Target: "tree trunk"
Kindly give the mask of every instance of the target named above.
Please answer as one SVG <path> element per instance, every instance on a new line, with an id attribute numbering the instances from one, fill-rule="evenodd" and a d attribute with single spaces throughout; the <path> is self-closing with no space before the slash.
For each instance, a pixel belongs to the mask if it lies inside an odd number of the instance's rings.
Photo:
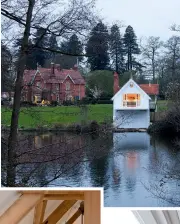
<path id="1" fill-rule="evenodd" d="M 11 120 L 11 124 L 10 133 L 8 141 L 8 154 L 7 175 L 7 186 L 15 186 L 15 173 L 14 173 L 16 161 L 16 148 L 17 144 L 18 124 L 20 108 L 20 105 L 21 93 L 23 81 L 24 68 L 25 68 L 26 59 L 28 52 L 28 39 L 29 41 L 31 23 L 33 8 L 34 8 L 35 0 L 29 0 L 29 3 L 27 12 L 26 23 L 23 38 L 20 55 L 19 57 L 17 71 L 17 77 L 15 85 L 15 91 L 13 107 Z"/>

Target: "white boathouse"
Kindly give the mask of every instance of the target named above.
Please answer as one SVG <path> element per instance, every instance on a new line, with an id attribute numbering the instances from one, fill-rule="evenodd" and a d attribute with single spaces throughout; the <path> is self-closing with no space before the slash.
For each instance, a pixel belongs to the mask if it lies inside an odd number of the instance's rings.
<path id="1" fill-rule="evenodd" d="M 150 123 L 150 102 L 151 98 L 149 96 L 132 78 L 131 78 L 120 90 L 118 85 L 119 81 L 117 72 L 114 75 L 114 90 L 116 93 L 112 99 L 113 101 L 113 123 L 115 128 L 127 129 L 131 128 L 136 129 L 146 129 L 149 127 Z"/>

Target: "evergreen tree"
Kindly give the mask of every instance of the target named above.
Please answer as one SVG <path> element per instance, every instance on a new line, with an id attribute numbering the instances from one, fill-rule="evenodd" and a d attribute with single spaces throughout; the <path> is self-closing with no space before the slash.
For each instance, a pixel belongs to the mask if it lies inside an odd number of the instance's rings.
<path id="1" fill-rule="evenodd" d="M 132 70 L 133 66 L 133 55 L 136 54 L 140 54 L 140 50 L 137 43 L 137 38 L 133 29 L 130 25 L 126 28 L 124 36 L 124 44 L 125 52 L 127 56 L 127 70 Z"/>
<path id="2" fill-rule="evenodd" d="M 90 64 L 91 70 L 104 70 L 108 68 L 109 64 L 108 45 L 108 41 L 109 37 L 107 27 L 101 22 L 99 22 L 92 30 L 90 34 L 90 37 L 87 43 L 86 50 L 87 55 L 89 56 L 88 59 L 88 63 Z"/>
<path id="3" fill-rule="evenodd" d="M 12 91 L 13 89 L 14 78 L 12 70 L 13 65 L 12 60 L 12 55 L 9 48 L 1 41 L 1 91 L 4 92 L 8 91 Z"/>
<path id="4" fill-rule="evenodd" d="M 52 34 L 50 37 L 48 43 L 49 41 L 48 46 L 49 48 L 53 50 L 58 50 L 59 49 L 58 44 L 56 38 L 56 36 Z M 55 52 L 49 52 L 49 59 L 53 62 L 54 62 L 56 54 Z"/>
<path id="5" fill-rule="evenodd" d="M 69 42 L 68 43 L 69 53 L 74 54 L 79 54 L 79 55 L 83 54 L 83 47 L 82 43 L 78 40 L 78 38 L 76 34 L 73 34 L 70 38 Z M 81 61 L 83 60 L 83 57 L 82 56 L 78 56 L 78 60 Z"/>
<path id="6" fill-rule="evenodd" d="M 59 49 L 65 54 L 59 55 L 61 54 L 57 54 L 55 58 L 55 63 L 61 64 L 62 67 L 68 69 L 73 67 L 73 66 L 78 63 L 76 62 L 80 62 L 84 59 L 83 58 L 82 56 L 77 56 L 78 55 L 82 55 L 83 53 L 83 45 L 79 39 L 78 38 L 76 34 L 73 34 L 70 38 L 69 40 L 65 41 L 62 42 L 60 47 Z M 66 55 L 66 53 L 68 54 L 72 54 L 72 56 L 70 55 Z M 75 56 L 73 56 L 74 54 Z"/>
<path id="7" fill-rule="evenodd" d="M 28 54 L 26 60 L 26 69 L 36 69 L 37 65 L 37 64 L 34 54 L 35 49 L 33 48 L 33 44 L 31 39 L 29 39 L 29 44 L 28 42 L 29 49 Z M 19 39 L 17 39 L 14 45 L 15 48 L 17 48 L 15 56 L 16 58 L 17 59 L 19 58 L 20 49 L 22 40 L 20 37 Z M 15 66 L 17 66 L 18 61 L 16 60 L 15 62 Z"/>
<path id="8" fill-rule="evenodd" d="M 40 47 L 41 48 L 36 48 L 34 49 L 32 53 L 36 63 L 37 65 L 37 63 L 43 67 L 45 65 L 45 61 L 48 57 L 48 52 L 42 49 L 39 49 L 44 47 L 48 47 L 48 37 L 45 32 L 46 32 L 43 28 L 39 28 L 36 33 L 36 37 L 33 40 L 33 44 L 36 46 Z"/>
<path id="9" fill-rule="evenodd" d="M 125 68 L 124 61 L 124 55 L 123 42 L 120 33 L 119 27 L 116 24 L 111 27 L 111 32 L 109 41 L 110 47 L 110 52 L 112 63 L 112 69 L 119 73 L 123 72 Z"/>

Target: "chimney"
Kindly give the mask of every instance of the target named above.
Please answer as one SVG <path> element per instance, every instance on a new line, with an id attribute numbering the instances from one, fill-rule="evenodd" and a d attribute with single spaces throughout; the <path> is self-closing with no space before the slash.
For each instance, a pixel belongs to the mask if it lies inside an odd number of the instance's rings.
<path id="1" fill-rule="evenodd" d="M 76 63 L 73 68 L 73 70 L 77 71 L 78 69 L 78 67 Z"/>
<path id="2" fill-rule="evenodd" d="M 54 76 L 55 74 L 54 70 L 55 68 L 54 64 L 55 63 L 51 62 L 51 76 Z"/>
<path id="3" fill-rule="evenodd" d="M 61 70 L 61 68 L 60 64 L 55 64 L 55 68 L 59 71 Z"/>
<path id="4" fill-rule="evenodd" d="M 117 72 L 114 72 L 114 95 L 118 92 L 120 88 L 119 85 L 119 77 Z"/>

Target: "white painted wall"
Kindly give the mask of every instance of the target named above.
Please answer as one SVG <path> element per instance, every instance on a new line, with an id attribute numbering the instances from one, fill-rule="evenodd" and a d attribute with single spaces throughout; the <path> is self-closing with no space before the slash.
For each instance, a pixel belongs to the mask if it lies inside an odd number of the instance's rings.
<path id="1" fill-rule="evenodd" d="M 115 113 L 114 126 L 117 128 L 148 128 L 150 124 L 150 114 L 149 110 L 116 110 Z"/>
<path id="2" fill-rule="evenodd" d="M 113 101 L 113 116 L 114 126 L 117 128 L 147 128 L 150 124 L 150 118 L 149 105 L 150 97 L 133 81 L 135 80 L 130 79 L 116 94 L 112 99 Z M 126 94 L 140 94 L 140 105 L 135 107 L 129 107 L 123 106 L 123 95 Z"/>

